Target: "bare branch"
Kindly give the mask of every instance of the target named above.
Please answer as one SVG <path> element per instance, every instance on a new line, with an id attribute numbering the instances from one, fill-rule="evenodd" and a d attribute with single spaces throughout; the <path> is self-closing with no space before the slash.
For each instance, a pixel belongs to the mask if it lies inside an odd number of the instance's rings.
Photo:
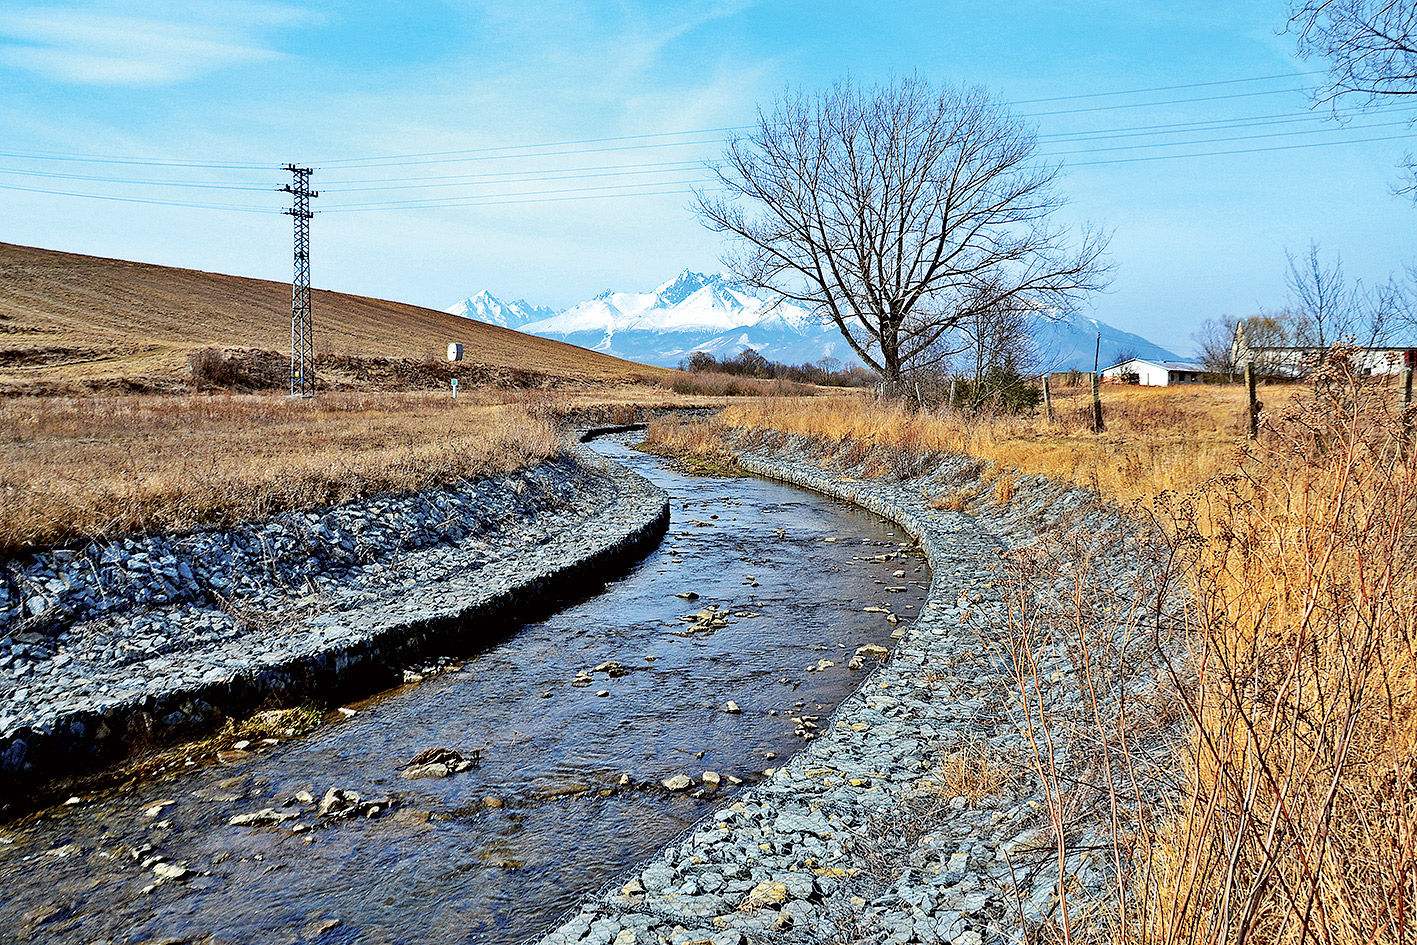
<path id="1" fill-rule="evenodd" d="M 1039 311 L 1064 309 L 1105 283 L 1104 236 L 1088 229 L 1074 248 L 1065 232 L 1047 222 L 1064 201 L 1054 188 L 1060 168 L 1038 162 L 1035 133 L 980 88 L 937 87 L 913 75 L 870 89 L 845 81 L 812 97 L 789 92 L 760 114 L 753 133 L 730 141 L 716 170 L 721 192 L 696 194 L 696 208 L 706 225 L 733 238 L 735 249 L 724 261 L 739 282 L 809 306 L 839 329 L 854 352 L 893 386 L 915 358 L 938 357 L 938 344 L 970 318 L 1007 309 Z"/>

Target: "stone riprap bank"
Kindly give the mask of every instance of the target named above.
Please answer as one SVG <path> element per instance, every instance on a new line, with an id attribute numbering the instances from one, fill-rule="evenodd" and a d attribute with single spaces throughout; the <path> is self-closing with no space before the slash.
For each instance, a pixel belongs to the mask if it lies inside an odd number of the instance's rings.
<path id="1" fill-rule="evenodd" d="M 288 513 L 249 527 L 136 537 L 44 552 L 7 562 L 0 600 L 0 810 L 23 806 L 30 791 L 44 781 L 89 770 L 128 755 L 134 747 L 201 731 L 220 718 L 247 713 L 265 703 L 369 693 L 402 681 L 402 667 L 437 647 L 477 647 L 494 640 L 531 611 L 643 554 L 668 527 L 668 497 L 663 491 L 634 473 L 602 460 L 577 442 L 562 457 L 513 474 L 305 512 Z"/>
<path id="2" fill-rule="evenodd" d="M 542 940 L 543 945 L 606 945 L 773 942 L 909 942 L 967 944 L 1023 940 L 1023 929 L 1057 921 L 1057 852 L 1039 782 L 1029 775 L 1029 744 L 1020 722 L 1026 709 L 1010 691 L 1008 658 L 986 642 L 1007 620 L 1000 554 L 1061 535 L 1092 543 L 1098 578 L 1122 589 L 1150 579 L 1135 528 L 1089 493 L 1036 478 L 1022 480 L 1008 505 L 980 499 L 966 513 L 934 509 L 929 499 L 963 485 L 984 491 L 979 463 L 962 457 L 939 459 L 931 473 L 901 481 L 862 480 L 860 468 L 828 468 L 798 440 L 769 452 L 739 452 L 745 469 L 856 503 L 894 521 L 916 536 L 933 569 L 932 587 L 919 619 L 901 631 L 893 652 L 838 709 L 816 738 L 757 786 L 741 792 L 638 870 L 594 897 Z M 1084 749 L 1065 730 L 1086 713 L 1065 642 L 1040 640 L 1034 653 L 1060 777 L 1066 783 L 1090 778 Z M 1100 795 L 1068 789 L 1077 819 L 1067 827 L 1066 870 L 1079 899 L 1105 900 L 1110 883 L 1106 839 L 1095 814 Z M 950 755 L 1012 765 L 1012 782 L 976 798 L 947 791 L 940 762 Z M 1104 715 L 1122 688 L 1136 701 L 1154 690 L 1155 651 L 1132 653 L 1118 691 L 1100 693 Z M 1155 735 L 1148 746 L 1164 757 L 1164 738 Z"/>

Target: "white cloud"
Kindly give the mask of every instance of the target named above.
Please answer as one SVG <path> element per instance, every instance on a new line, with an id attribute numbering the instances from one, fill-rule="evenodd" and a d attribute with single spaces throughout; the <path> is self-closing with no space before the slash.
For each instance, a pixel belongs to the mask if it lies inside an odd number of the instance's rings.
<path id="1" fill-rule="evenodd" d="M 110 6 L 110 12 L 70 7 L 33 7 L 0 15 L 0 63 L 64 82 L 79 84 L 154 86 L 185 82 L 225 68 L 282 58 L 283 54 L 267 47 L 250 34 L 252 26 L 271 26 L 296 20 L 295 12 L 276 6 L 216 3 L 184 16 L 174 9 L 169 16 L 154 15 L 150 5 L 143 15 L 131 15 Z"/>

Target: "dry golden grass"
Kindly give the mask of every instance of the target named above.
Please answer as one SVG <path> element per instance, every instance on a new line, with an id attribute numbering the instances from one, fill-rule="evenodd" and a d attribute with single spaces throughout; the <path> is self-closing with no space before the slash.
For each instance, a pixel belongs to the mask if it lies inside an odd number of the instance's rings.
<path id="1" fill-rule="evenodd" d="M 213 347 L 289 353 L 290 286 L 284 283 L 100 258 L 0 243 L 0 393 L 79 393 L 95 390 L 187 390 L 191 382 L 188 355 L 195 349 Z M 639 380 L 657 384 L 676 372 L 624 361 L 599 353 L 411 305 L 317 289 L 312 299 L 317 355 L 325 358 L 332 377 L 351 386 L 369 386 L 368 369 L 372 360 L 376 384 L 387 384 L 391 370 L 379 360 L 412 364 L 445 362 L 446 345 L 454 340 L 464 343 L 465 369 L 478 376 L 511 373 L 553 381 L 620 383 Z"/>
<path id="2" fill-rule="evenodd" d="M 976 745 L 953 749 L 942 754 L 937 768 L 933 768 L 926 784 L 922 785 L 947 798 L 964 796 L 970 806 L 975 806 L 983 798 L 997 795 L 1000 789 L 1017 777 L 1015 769 L 980 746 Z"/>
<path id="3" fill-rule="evenodd" d="M 1141 793 L 1105 796 L 1116 772 L 1098 781 L 1115 830 L 1116 902 L 1103 914 L 1083 901 L 1069 914 L 1066 878 L 1059 915 L 1039 940 L 1205 945 L 1236 943 L 1417 943 L 1417 527 L 1417 449 L 1402 450 L 1403 424 L 1394 383 L 1354 377 L 1336 362 L 1312 386 L 1266 389 L 1272 409 L 1258 442 L 1245 439 L 1244 393 L 1240 388 L 1104 389 L 1107 432 L 1089 433 L 1089 391 L 1059 391 L 1056 420 L 918 415 L 864 398 L 839 397 L 736 403 L 698 430 L 651 429 L 657 441 L 712 455 L 729 427 L 748 445 L 784 432 L 810 438 L 835 457 L 882 470 L 910 468 L 902 455 L 937 449 L 970 454 L 991 463 L 984 476 L 998 502 L 1010 499 L 1014 474 L 1041 473 L 1074 482 L 1154 513 L 1168 532 L 1160 551 L 1183 568 L 1189 587 L 1189 664 L 1175 667 L 1174 698 L 1159 700 L 1167 714 L 1188 713 L 1192 737 L 1173 762 L 1183 788 L 1171 814 L 1159 818 Z M 1134 716 L 1098 719 L 1089 740 L 1121 751 L 1161 723 Z M 1076 791 L 1041 762 L 1037 772 L 1061 812 Z M 938 508 L 961 508 L 978 493 L 963 483 L 932 500 Z M 1142 621 L 1146 605 L 1119 599 L 1116 610 L 1127 620 Z M 1087 653 L 1090 632 L 1080 632 L 1069 646 Z M 1126 680 L 1093 678 L 1083 671 L 1087 689 Z M 1027 705 L 1031 682 L 1024 673 L 1017 686 Z"/>
<path id="4" fill-rule="evenodd" d="M 562 448 L 561 420 L 624 422 L 636 419 L 642 406 L 713 404 L 707 399 L 680 397 L 658 388 L 630 386 L 559 392 L 468 392 L 455 401 L 447 393 L 331 393 L 307 400 L 276 395 L 25 397 L 0 399 L 0 552 L 134 531 L 183 529 L 199 525 L 229 525 L 292 509 L 346 501 L 381 492 L 408 492 L 466 477 L 512 471 L 554 455 Z"/>
<path id="5" fill-rule="evenodd" d="M 1190 491 L 1217 474 L 1233 470 L 1245 428 L 1244 389 L 1231 386 L 1194 386 L 1183 388 L 1108 387 L 1104 389 L 1106 431 L 1101 436 L 1090 432 L 1090 392 L 1081 387 L 1054 391 L 1055 422 L 1039 417 L 997 416 L 978 418 L 956 413 L 915 412 L 856 393 L 833 394 L 804 399 L 764 399 L 732 404 L 721 416 L 723 426 L 752 431 L 774 431 L 805 436 L 829 447 L 850 443 L 854 448 L 912 452 L 941 451 L 974 455 L 1020 475 L 1040 474 L 1079 484 L 1123 502 L 1140 501 L 1148 505 L 1163 492 Z M 1266 388 L 1264 396 L 1278 405 L 1295 396 L 1293 387 Z M 1012 485 L 1001 487 L 1000 498 L 1006 500 Z M 891 467 L 889 456 L 878 465 L 884 470 Z"/>
<path id="6" fill-rule="evenodd" d="M 1212 484 L 1193 499 L 1173 503 L 1176 546 L 1190 550 L 1195 601 L 1191 665 L 1196 680 L 1183 690 L 1193 722 L 1192 740 L 1179 760 L 1188 785 L 1184 807 L 1153 836 L 1140 887 L 1147 907 L 1128 939 L 1156 943 L 1301 942 L 1417 943 L 1417 550 L 1417 459 L 1403 447 L 1403 423 L 1391 391 L 1333 365 L 1311 393 L 1280 414 L 1234 474 Z"/>

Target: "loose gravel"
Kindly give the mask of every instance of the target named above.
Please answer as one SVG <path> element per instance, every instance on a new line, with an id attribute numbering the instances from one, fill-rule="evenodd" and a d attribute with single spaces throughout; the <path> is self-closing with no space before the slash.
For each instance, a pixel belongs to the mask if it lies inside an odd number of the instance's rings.
<path id="1" fill-rule="evenodd" d="M 450 639 L 473 643 L 500 631 L 512 609 L 551 601 L 553 590 L 573 589 L 577 578 L 636 555 L 668 527 L 668 500 L 662 489 L 575 444 L 566 456 L 511 475 L 462 482 L 450 487 L 285 515 L 247 527 L 150 536 L 51 550 L 7 562 L 0 597 L 0 806 L 46 778 L 75 773 L 124 756 L 135 746 L 209 726 L 215 719 L 247 711 L 274 694 L 312 698 L 352 688 L 373 691 L 399 682 L 400 666 Z"/>
<path id="2" fill-rule="evenodd" d="M 651 943 L 734 945 L 757 941 L 977 943 L 1024 940 L 1025 931 L 1058 921 L 1058 846 L 1042 784 L 1032 773 L 1032 744 L 1051 754 L 1063 785 L 1064 867 L 1077 900 L 1106 904 L 1113 871 L 1098 802 L 1106 793 L 1081 719 L 1087 715 L 1072 648 L 1059 636 L 1028 640 L 1037 687 L 1031 699 L 1021 699 L 1007 651 L 1011 584 L 1008 562 L 1059 538 L 1095 570 L 1095 579 L 1119 588 L 1156 586 L 1156 567 L 1136 526 L 1083 490 L 1061 487 L 1039 478 L 1021 480 L 1007 505 L 977 498 L 965 513 L 932 508 L 930 498 L 970 484 L 987 496 L 978 462 L 960 457 L 927 457 L 909 479 L 862 480 L 861 470 L 823 463 L 807 444 L 793 438 L 770 452 L 741 450 L 737 459 L 746 470 L 854 502 L 898 523 L 916 537 L 934 569 L 930 594 L 918 620 L 900 630 L 892 654 L 832 716 L 817 739 L 622 881 L 592 898 L 540 941 L 546 945 Z M 1137 643 L 1126 626 L 1100 626 L 1115 656 L 1111 682 L 1098 680 L 1104 716 L 1121 696 L 1155 701 L 1157 670 L 1155 634 Z M 984 759 L 1004 783 L 972 791 L 945 774 L 945 760 Z M 1146 741 L 1157 767 L 1165 768 L 1167 739 L 1161 731 Z M 1045 574 L 1036 589 L 1043 591 L 1069 575 Z M 1115 613 L 1102 606 L 1098 616 L 1103 625 Z"/>

